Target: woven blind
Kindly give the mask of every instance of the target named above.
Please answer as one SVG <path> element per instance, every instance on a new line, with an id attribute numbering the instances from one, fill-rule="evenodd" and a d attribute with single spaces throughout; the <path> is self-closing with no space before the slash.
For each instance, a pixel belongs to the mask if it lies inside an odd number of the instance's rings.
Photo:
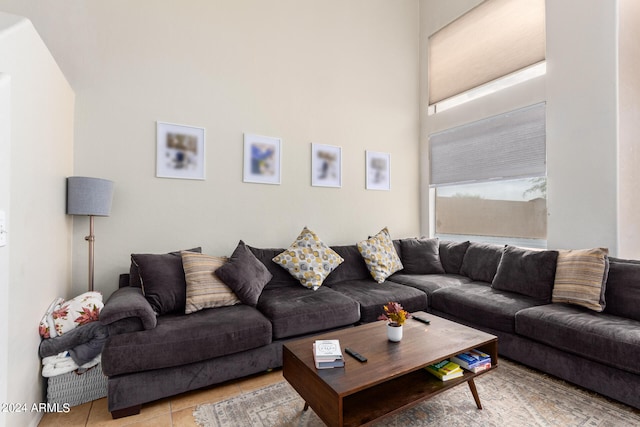
<path id="1" fill-rule="evenodd" d="M 541 103 L 430 135 L 429 139 L 430 145 L 431 176 L 430 185 L 439 185 L 496 179 L 542 176 L 546 175 L 546 158 L 545 103 Z"/>
<path id="2" fill-rule="evenodd" d="M 545 0 L 487 0 L 437 32 L 430 37 L 428 43 L 428 62 L 429 104 L 433 104 L 544 60 L 545 56 Z"/>

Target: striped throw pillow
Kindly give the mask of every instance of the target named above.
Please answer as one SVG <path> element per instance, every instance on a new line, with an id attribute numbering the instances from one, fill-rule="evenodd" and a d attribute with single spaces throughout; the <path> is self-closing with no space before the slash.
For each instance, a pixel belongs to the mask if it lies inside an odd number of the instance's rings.
<path id="1" fill-rule="evenodd" d="M 240 303 L 240 301 L 232 290 L 215 275 L 215 271 L 227 262 L 228 258 L 222 257 L 211 256 L 203 254 L 190 252 L 181 252 L 183 268 L 185 273 L 186 287 L 186 295 L 185 314 L 193 313 L 206 308 L 229 306 Z"/>
<path id="2" fill-rule="evenodd" d="M 552 302 L 567 303 L 580 305 L 598 312 L 604 311 L 605 305 L 605 285 L 607 280 L 609 264 L 607 248 L 592 248 L 594 249 L 571 250 L 559 251 L 554 286 L 552 296 Z"/>

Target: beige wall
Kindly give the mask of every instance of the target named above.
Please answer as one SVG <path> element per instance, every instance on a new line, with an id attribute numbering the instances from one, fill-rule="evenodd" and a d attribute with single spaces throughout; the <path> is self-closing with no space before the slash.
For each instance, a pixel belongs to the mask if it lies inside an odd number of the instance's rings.
<path id="1" fill-rule="evenodd" d="M 9 221 L 9 244 L 0 249 L 0 263 L 9 262 L 8 274 L 3 270 L 0 274 L 0 289 L 8 298 L 6 337 L 9 347 L 1 346 L 0 351 L 6 351 L 6 368 L 1 366 L 2 387 L 6 387 L 6 402 L 31 404 L 44 401 L 43 382 L 40 372 L 38 322 L 52 300 L 58 296 L 71 297 L 71 244 L 72 220 L 65 215 L 65 177 L 72 172 L 73 152 L 73 122 L 74 94 L 46 47 L 29 21 L 0 12 L 0 71 L 10 77 L 10 140 L 0 139 L 2 156 L 10 154 L 9 174 L 2 168 L 0 190 L 0 209 L 6 209 Z M 35 425 L 42 414 L 29 412 L 6 414 L 6 426 L 20 426 Z"/>
<path id="2" fill-rule="evenodd" d="M 617 230 L 619 218 L 617 206 L 617 55 L 617 1 L 601 0 L 546 1 L 547 57 L 547 72 L 544 76 L 432 116 L 427 116 L 426 51 L 428 36 L 480 2 L 472 0 L 457 0 L 444 3 L 437 0 L 421 0 L 421 195 L 421 225 L 423 234 L 429 230 L 428 164 L 427 136 L 431 133 L 542 101 L 547 101 L 548 234 L 548 246 L 552 248 L 609 247 L 614 255 L 618 252 Z M 639 200 L 640 196 L 628 194 L 630 200 Z"/>
<path id="3" fill-rule="evenodd" d="M 240 238 L 255 246 L 288 246 L 306 224 L 330 244 L 354 243 L 388 226 L 394 238 L 415 235 L 419 232 L 418 207 L 418 0 L 328 0 L 308 1 L 286 0 L 196 1 L 184 2 L 162 1 L 29 2 L 4 0 L 0 5 L 28 13 L 76 91 L 76 110 L 74 174 L 107 178 L 116 182 L 112 216 L 96 220 L 96 288 L 108 294 L 116 288 L 118 273 L 128 270 L 130 252 L 160 252 L 201 245 L 207 254 L 230 254 Z M 206 181 L 194 181 L 155 178 L 155 120 L 206 127 Z M 281 186 L 242 183 L 242 132 L 283 138 Z M 343 185 L 341 189 L 321 188 L 310 186 L 310 143 L 315 142 L 343 147 Z M 365 149 L 391 153 L 391 191 L 365 191 Z M 75 219 L 73 241 L 73 275 L 75 292 L 85 289 L 87 250 L 83 237 L 89 232 L 87 219 Z"/>
<path id="4" fill-rule="evenodd" d="M 619 256 L 627 258 L 640 259 L 640 222 L 637 217 L 640 210 L 640 75 L 640 14 L 640 3 L 636 0 L 619 0 L 619 18 L 620 22 L 619 45 L 619 151 L 618 159 L 619 163 L 619 202 L 620 218 L 618 227 L 619 241 Z"/>
<path id="5" fill-rule="evenodd" d="M 8 74 L 0 73 L 0 210 L 7 214 L 10 207 L 10 124 L 10 96 L 11 80 Z M 0 247 L 0 402 L 8 402 L 8 389 L 9 319 L 8 309 L 9 305 L 9 251 L 8 246 Z M 0 426 L 4 427 L 6 423 L 6 416 L 5 412 L 0 412 Z"/>

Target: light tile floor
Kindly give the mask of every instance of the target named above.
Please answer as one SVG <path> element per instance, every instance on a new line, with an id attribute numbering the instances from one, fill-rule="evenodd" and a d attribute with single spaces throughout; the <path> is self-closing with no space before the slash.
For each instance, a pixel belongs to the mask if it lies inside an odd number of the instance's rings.
<path id="1" fill-rule="evenodd" d="M 45 414 L 38 427 L 78 427 L 93 426 L 120 427 L 128 426 L 135 427 L 178 427 L 197 426 L 192 415 L 197 405 L 201 404 L 218 402 L 283 380 L 282 371 L 276 370 L 272 372 L 257 375 L 201 390 L 190 392 L 143 405 L 140 414 L 133 416 L 113 420 L 107 408 L 107 399 L 104 398 L 73 407 L 69 413 L 49 413 Z"/>

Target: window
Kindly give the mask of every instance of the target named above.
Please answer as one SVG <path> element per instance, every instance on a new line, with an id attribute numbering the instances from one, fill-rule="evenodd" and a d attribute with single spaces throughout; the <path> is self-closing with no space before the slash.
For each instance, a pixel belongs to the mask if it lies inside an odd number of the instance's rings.
<path id="1" fill-rule="evenodd" d="M 546 44 L 545 35 L 545 0 L 528 0 L 524 1 L 502 0 L 487 0 L 429 37 L 428 46 L 428 78 L 430 114 L 450 108 L 452 102 L 458 104 L 542 74 L 547 70 L 544 65 Z M 446 102 L 452 97 L 457 97 L 455 101 Z"/>
<path id="2" fill-rule="evenodd" d="M 546 203 L 546 177 L 537 177 L 514 180 L 503 180 L 479 183 L 435 187 L 435 226 L 436 236 L 450 240 L 472 240 L 490 242 L 497 242 L 529 247 L 546 247 L 547 210 Z"/>
<path id="3" fill-rule="evenodd" d="M 430 135 L 430 175 L 432 207 L 432 229 L 436 236 L 453 240 L 470 239 L 485 241 L 497 241 L 531 247 L 546 247 L 547 214 L 546 207 L 546 152 L 545 103 L 540 103 Z"/>

